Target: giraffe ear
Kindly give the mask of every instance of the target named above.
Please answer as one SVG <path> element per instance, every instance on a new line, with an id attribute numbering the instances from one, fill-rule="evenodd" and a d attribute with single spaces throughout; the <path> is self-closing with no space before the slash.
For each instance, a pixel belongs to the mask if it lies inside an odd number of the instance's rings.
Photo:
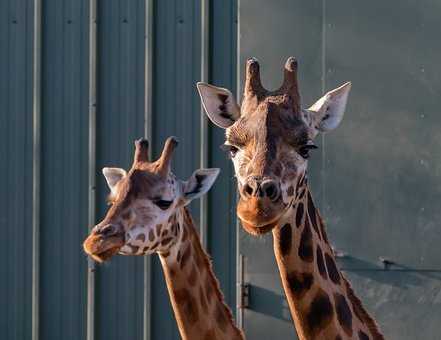
<path id="1" fill-rule="evenodd" d="M 116 194 L 116 187 L 119 181 L 122 179 L 127 175 L 125 170 L 120 168 L 114 168 L 106 167 L 102 169 L 103 176 L 104 175 L 106 179 L 106 180 L 111 192 L 111 196 Z"/>
<path id="2" fill-rule="evenodd" d="M 183 197 L 186 205 L 192 200 L 205 194 L 211 188 L 215 181 L 221 169 L 215 168 L 209 169 L 199 169 L 195 171 L 192 175 L 187 181 L 182 183 L 183 193 Z"/>
<path id="3" fill-rule="evenodd" d="M 335 129 L 340 123 L 343 118 L 349 93 L 351 88 L 351 83 L 348 82 L 333 90 L 328 92 L 308 109 L 311 114 L 316 128 L 321 132 L 326 132 Z"/>
<path id="4" fill-rule="evenodd" d="M 198 82 L 197 87 L 203 106 L 210 120 L 219 127 L 226 128 L 234 124 L 240 115 L 240 109 L 233 95 L 229 90 L 211 85 L 206 83 Z"/>

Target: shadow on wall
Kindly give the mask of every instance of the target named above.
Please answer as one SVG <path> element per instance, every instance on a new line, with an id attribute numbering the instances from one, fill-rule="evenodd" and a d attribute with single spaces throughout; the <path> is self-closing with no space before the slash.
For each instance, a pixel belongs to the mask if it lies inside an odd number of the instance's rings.
<path id="1" fill-rule="evenodd" d="M 291 322 L 291 317 L 287 301 L 285 297 L 275 293 L 272 291 L 265 288 L 254 285 L 250 285 L 250 304 L 249 308 L 255 312 L 265 314 L 284 321 Z"/>
<path id="2" fill-rule="evenodd" d="M 441 303 L 441 270 L 423 269 L 418 269 L 410 268 L 404 265 L 396 264 L 391 265 L 389 269 L 385 269 L 381 263 L 373 263 L 347 255 L 339 259 L 339 266 L 353 286 L 357 293 L 363 300 L 372 298 L 378 302 L 383 301 L 395 302 L 399 301 L 403 302 L 408 299 L 414 300 L 415 298 L 421 303 Z M 250 284 L 250 303 L 249 307 L 253 312 L 260 313 L 288 322 L 292 322 L 287 301 L 284 295 L 279 295 L 268 289 L 258 286 Z M 372 291 L 373 287 L 377 287 L 377 291 Z"/>

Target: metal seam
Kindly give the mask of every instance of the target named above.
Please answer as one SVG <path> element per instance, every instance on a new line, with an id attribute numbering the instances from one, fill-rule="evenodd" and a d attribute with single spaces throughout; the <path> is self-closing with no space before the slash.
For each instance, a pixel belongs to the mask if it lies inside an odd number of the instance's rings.
<path id="1" fill-rule="evenodd" d="M 39 340 L 39 297 L 40 289 L 39 285 L 40 277 L 40 189 L 41 179 L 40 175 L 41 147 L 41 57 L 41 28 L 42 19 L 41 0 L 35 0 L 33 18 L 34 19 L 33 32 L 33 92 L 32 104 L 33 134 L 32 138 L 33 142 L 32 180 L 32 274 L 32 340 Z"/>
<path id="2" fill-rule="evenodd" d="M 154 0 L 145 0 L 145 25 L 144 29 L 145 49 L 145 73 L 144 77 L 145 85 L 144 130 L 144 136 L 150 141 L 149 156 L 150 160 L 152 156 L 153 136 L 152 128 L 153 120 L 152 116 L 153 104 L 153 91 L 152 87 L 153 75 L 153 45 L 154 27 L 153 20 Z M 143 340 L 151 340 L 151 287 L 152 261 L 151 256 L 144 256 L 144 263 L 143 310 Z"/>
<path id="3" fill-rule="evenodd" d="M 89 231 L 95 225 L 96 206 L 96 192 L 95 188 L 96 184 L 96 126 L 96 61 L 97 40 L 96 13 L 97 5 L 96 0 L 90 0 L 89 5 L 89 80 L 88 78 L 89 86 L 88 103 L 89 107 L 88 128 L 89 126 L 88 157 L 88 219 Z M 87 321 L 86 340 L 94 340 L 95 330 L 95 263 L 91 258 L 88 258 L 87 285 Z"/>

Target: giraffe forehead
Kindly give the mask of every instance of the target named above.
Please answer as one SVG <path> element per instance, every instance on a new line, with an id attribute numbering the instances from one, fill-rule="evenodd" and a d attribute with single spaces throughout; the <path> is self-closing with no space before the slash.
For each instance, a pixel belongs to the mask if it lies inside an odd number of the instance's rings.
<path id="1" fill-rule="evenodd" d="M 238 146 L 247 146 L 251 145 L 255 146 L 288 143 L 286 144 L 295 145 L 302 143 L 310 138 L 313 133 L 303 119 L 301 114 L 295 113 L 288 107 L 280 103 L 275 104 L 272 102 L 265 101 L 259 105 L 253 113 L 244 115 L 226 131 L 227 141 Z"/>

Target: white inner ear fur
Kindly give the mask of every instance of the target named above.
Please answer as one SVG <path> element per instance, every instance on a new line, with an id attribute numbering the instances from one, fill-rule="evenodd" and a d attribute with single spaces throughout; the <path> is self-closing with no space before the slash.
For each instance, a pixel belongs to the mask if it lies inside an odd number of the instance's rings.
<path id="1" fill-rule="evenodd" d="M 110 190 L 112 195 L 116 195 L 116 187 L 117 183 L 127 175 L 125 170 L 121 168 L 114 168 L 106 167 L 102 169 L 102 172 L 105 177 Z"/>
<path id="2" fill-rule="evenodd" d="M 206 83 L 198 82 L 197 87 L 204 109 L 212 122 L 222 128 L 226 128 L 232 125 L 240 116 L 240 109 L 233 95 L 229 90 L 211 85 Z"/>
<path id="3" fill-rule="evenodd" d="M 314 124 L 319 131 L 324 132 L 335 129 L 340 123 L 343 118 L 349 93 L 351 88 L 351 83 L 348 82 L 333 90 L 328 92 L 310 107 L 308 110 L 313 118 Z"/>
<path id="4" fill-rule="evenodd" d="M 192 200 L 205 194 L 211 188 L 215 181 L 221 169 L 215 168 L 209 169 L 200 169 L 196 170 L 188 180 L 182 183 L 183 197 L 186 205 Z"/>

